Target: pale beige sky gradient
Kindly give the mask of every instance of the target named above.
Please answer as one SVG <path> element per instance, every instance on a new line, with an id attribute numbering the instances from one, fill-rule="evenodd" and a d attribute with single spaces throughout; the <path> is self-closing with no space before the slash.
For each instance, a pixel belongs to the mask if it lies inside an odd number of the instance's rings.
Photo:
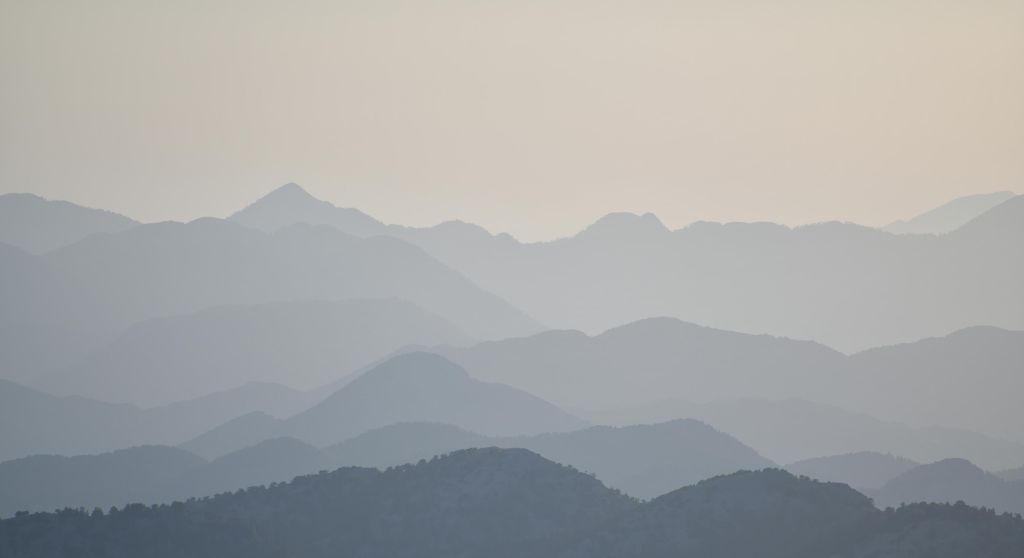
<path id="1" fill-rule="evenodd" d="M 358 207 L 385 221 L 421 226 L 457 217 L 530 240 L 570 234 L 610 210 L 654 211 L 672 228 L 697 220 L 770 220 L 791 224 L 837 219 L 876 225 L 912 215 L 959 195 L 1024 187 L 1024 2 L 929 0 L 632 0 L 552 0 L 180 1 L 176 2 L 0 0 L 0 192 L 26 191 L 110 209 L 147 221 L 227 214 L 280 184 L 293 181 L 337 205 Z"/>

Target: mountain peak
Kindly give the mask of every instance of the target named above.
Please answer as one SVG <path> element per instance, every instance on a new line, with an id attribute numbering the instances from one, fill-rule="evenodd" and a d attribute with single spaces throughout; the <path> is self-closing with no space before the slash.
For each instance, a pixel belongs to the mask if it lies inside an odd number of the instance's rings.
<path id="1" fill-rule="evenodd" d="M 328 203 L 316 198 L 298 184 L 293 182 L 289 182 L 271 191 L 255 203 L 267 201 L 278 202 L 311 202 L 319 204 Z"/>
<path id="2" fill-rule="evenodd" d="M 604 216 L 581 232 L 580 236 L 609 235 L 623 236 L 650 235 L 662 234 L 670 231 L 655 214 L 647 212 L 641 215 L 627 212 L 613 212 Z"/>
<path id="3" fill-rule="evenodd" d="M 389 359 L 363 374 L 365 378 L 387 378 L 392 379 L 400 377 L 417 376 L 425 375 L 437 379 L 443 378 L 461 380 L 467 380 L 471 377 L 462 367 L 437 354 L 423 351 L 413 351 L 400 354 Z"/>
<path id="4" fill-rule="evenodd" d="M 327 201 L 316 198 L 296 183 L 287 183 L 272 191 L 231 216 L 229 220 L 253 228 L 269 231 L 275 231 L 297 224 L 320 225 L 329 225 L 347 234 L 363 237 L 384 233 L 386 227 L 380 222 L 357 209 L 338 207 Z"/>

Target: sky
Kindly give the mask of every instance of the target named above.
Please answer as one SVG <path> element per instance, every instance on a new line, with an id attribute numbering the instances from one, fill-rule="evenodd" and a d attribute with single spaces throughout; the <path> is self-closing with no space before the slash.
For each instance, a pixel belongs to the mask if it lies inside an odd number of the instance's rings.
<path id="1" fill-rule="evenodd" d="M 773 221 L 793 225 L 835 219 L 877 226 L 909 217 L 961 195 L 1024 188 L 1024 3 L 1017 0 L 773 0 L 477 0 L 113 1 L 0 0 L 0 192 L 27 192 L 120 212 L 144 221 L 226 216 L 281 184 L 296 181 L 317 197 L 365 211 L 386 222 L 423 226 L 458 217 L 529 241 L 568 235 L 610 211 L 654 212 L 673 229 L 695 221 Z"/>

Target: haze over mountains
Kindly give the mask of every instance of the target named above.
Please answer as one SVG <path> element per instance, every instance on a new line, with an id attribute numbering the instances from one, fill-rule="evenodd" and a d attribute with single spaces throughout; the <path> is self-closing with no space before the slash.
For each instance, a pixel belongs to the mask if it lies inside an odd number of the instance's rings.
<path id="1" fill-rule="evenodd" d="M 963 548 L 1012 549 L 1019 523 L 965 506 L 916 506 L 882 513 L 870 503 L 955 502 L 1021 512 L 1017 471 L 1024 462 L 1023 361 L 1024 197 L 1005 194 L 958 200 L 886 231 L 837 222 L 792 228 L 766 223 L 695 224 L 672 232 L 653 214 L 610 213 L 573 237 L 527 244 L 459 220 L 424 228 L 385 224 L 355 208 L 336 208 L 289 183 L 224 220 L 142 224 L 112 214 L 32 197 L 0 196 L 0 215 L 25 207 L 26 216 L 0 225 L 0 411 L 0 516 L 19 511 L 201 500 L 127 513 L 154 529 L 183 529 L 195 536 L 168 535 L 150 551 L 260 555 L 271 531 L 278 551 L 313 556 L 327 547 L 372 555 L 474 554 L 506 536 L 481 523 L 488 535 L 436 539 L 436 522 L 414 506 L 495 491 L 480 505 L 528 522 L 553 521 L 550 528 L 500 547 L 514 556 L 540 549 L 542 556 L 671 555 L 733 556 L 755 538 L 764 556 L 963 554 Z M 51 529 L 79 529 L 97 555 L 138 552 L 142 544 L 124 535 L 120 516 L 65 513 L 0 522 L 0 549 L 19 555 L 63 555 L 70 548 Z M 312 518 L 325 505 L 334 511 L 292 531 L 216 510 L 223 503 Z M 307 488 L 328 478 L 341 480 L 344 504 L 320 502 Z M 779 471 L 736 473 L 787 464 L 789 471 L 857 488 L 812 483 Z M 361 508 L 370 511 L 355 522 L 378 535 L 332 528 Z M 550 475 L 556 504 L 549 511 L 536 477 Z M 399 515 L 413 528 L 378 538 Z M 280 485 L 302 475 L 356 465 L 392 471 L 342 469 Z M 597 523 L 557 518 L 585 508 Z M 597 476 L 582 481 L 545 459 Z M 215 493 L 273 484 L 268 488 L 205 500 Z M 458 507 L 450 521 L 476 521 L 464 508 Z M 293 499 L 267 505 L 264 494 Z M 651 501 L 640 504 L 608 488 Z"/>
<path id="2" fill-rule="evenodd" d="M 86 208 L 64 201 L 52 201 L 30 194 L 0 194 L 0 243 L 11 245 L 32 253 L 39 254 L 72 244 L 94 234 L 111 233 L 122 231 L 137 225 L 136 221 L 118 214 L 103 210 Z"/>
<path id="3" fill-rule="evenodd" d="M 663 399 L 666 393 L 696 403 L 741 399 L 809 399 L 916 426 L 938 426 L 987 432 L 1024 443 L 1024 415 L 1016 397 L 1024 387 L 1019 364 L 1024 361 L 1024 332 L 974 327 L 942 337 L 872 350 L 848 356 L 817 344 L 767 336 L 753 336 L 703 327 L 662 317 L 628 324 L 592 337 L 576 331 L 550 331 L 527 337 L 480 343 L 469 347 L 435 349 L 482 378 L 519 387 L 567 408 L 595 411 L 642 404 Z M 924 393 L 927 400 L 908 406 Z M 695 416 L 683 414 L 661 419 Z"/>
<path id="4" fill-rule="evenodd" d="M 193 398 L 251 382 L 283 383 L 303 390 L 322 386 L 407 345 L 469 344 L 473 339 L 446 320 L 402 299 L 319 301 L 313 300 L 212 307 L 193 314 L 147 320 L 133 325 L 118 338 L 69 367 L 41 378 L 36 384 L 55 393 L 71 393 L 114 401 L 126 401 L 149 406 Z"/>
<path id="5" fill-rule="evenodd" d="M 961 197 L 907 220 L 896 221 L 883 228 L 887 231 L 898 234 L 930 234 L 939 235 L 948 233 L 964 225 L 983 213 L 1015 196 L 1014 192 L 1004 191 L 985 194 L 980 194 Z"/>
<path id="6" fill-rule="evenodd" d="M 846 352 L 938 335 L 975 324 L 1024 330 L 1024 308 L 1015 302 L 1008 310 L 1005 301 L 1014 299 L 1013 282 L 1024 280 L 1024 261 L 1012 255 L 1021 233 L 1018 223 L 1024 220 L 1024 197 L 1007 198 L 989 209 L 977 204 L 957 212 L 982 235 L 900 236 L 846 223 L 825 223 L 792 229 L 767 223 L 697 223 L 677 231 L 667 230 L 654 215 L 610 214 L 576 236 L 545 243 L 521 244 L 504 237 L 465 233 L 475 241 L 446 244 L 443 237 L 416 229 L 386 226 L 352 209 L 334 208 L 288 184 L 232 217 L 271 230 L 296 222 L 327 223 L 356 234 L 392 234 L 419 246 L 548 326 L 596 332 L 648 316 L 670 315 L 718 328 L 816 340 Z M 952 262 L 973 261 L 978 267 L 967 269 Z M 1008 272 L 994 282 L 989 269 Z"/>
<path id="7" fill-rule="evenodd" d="M 729 436 L 696 421 L 677 421 L 621 428 L 595 427 L 564 433 L 501 438 L 483 436 L 449 425 L 434 423 L 399 423 L 372 430 L 322 449 L 285 436 L 256 441 L 240 449 L 205 460 L 184 449 L 148 445 L 99 455 L 67 457 L 41 455 L 0 463 L 0 517 L 9 517 L 19 510 L 48 511 L 65 507 L 108 508 L 134 502 L 161 503 L 286 481 L 300 475 L 347 466 L 386 468 L 411 463 L 459 450 L 484 447 L 526 448 L 554 461 L 590 473 L 609 486 L 636 497 L 651 498 L 716 475 L 775 465 Z"/>

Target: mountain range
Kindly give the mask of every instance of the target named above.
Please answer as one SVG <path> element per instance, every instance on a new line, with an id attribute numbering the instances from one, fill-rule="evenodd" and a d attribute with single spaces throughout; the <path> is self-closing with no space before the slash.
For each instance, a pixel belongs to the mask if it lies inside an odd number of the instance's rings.
<path id="1" fill-rule="evenodd" d="M 512 556 L 564 557 L 589 556 L 672 556 L 797 558 L 827 556 L 897 558 L 925 555 L 938 557 L 974 555 L 998 558 L 1018 556 L 1024 544 L 1024 523 L 1018 518 L 960 505 L 917 505 L 884 512 L 874 508 L 869 499 L 846 486 L 797 478 L 783 471 L 742 472 L 711 479 L 642 504 L 611 490 L 590 476 L 546 460 L 526 450 L 489 448 L 459 451 L 441 458 L 386 470 L 344 468 L 274 485 L 181 503 L 151 507 L 132 505 L 106 513 L 69 510 L 52 514 L 26 514 L 0 522 L 0 554 L 14 558 L 62 556 L 187 556 L 254 557 L 290 555 L 309 557 L 347 555 L 371 557 Z"/>
<path id="2" fill-rule="evenodd" d="M 919 465 L 914 461 L 894 455 L 868 451 L 806 459 L 785 466 L 786 470 L 798 476 L 805 476 L 818 480 L 829 482 L 842 482 L 863 493 L 870 493 L 879 489 L 889 481 Z"/>
<path id="3" fill-rule="evenodd" d="M 671 400 L 601 412 L 579 412 L 580 416 L 597 423 L 622 425 L 649 422 L 660 422 L 683 417 L 695 418 L 736 437 L 776 463 L 790 463 L 807 459 L 868 451 L 904 456 L 920 463 L 927 463 L 951 457 L 965 457 L 992 471 L 1015 467 L 1024 461 L 1024 444 L 968 431 L 935 427 L 917 428 L 894 422 L 880 420 L 862 413 L 849 411 L 839 407 L 798 399 L 771 400 L 759 399 L 741 399 L 696 404 L 691 402 Z"/>
<path id="4" fill-rule="evenodd" d="M 335 208 L 290 184 L 247 207 L 231 218 L 271 230 L 300 222 L 327 224 L 358 234 L 389 234 L 420 246 L 435 257 L 549 326 L 595 332 L 649 316 L 668 315 L 724 329 L 815 340 L 847 352 L 913 340 L 981 324 L 1024 330 L 1024 311 L 1013 287 L 1024 280 L 1024 259 L 1017 257 L 1024 219 L 1024 196 L 994 195 L 988 208 L 968 200 L 954 203 L 952 212 L 967 219 L 962 226 L 943 235 L 898 235 L 853 224 L 832 222 L 793 228 L 767 223 L 697 223 L 672 232 L 653 215 L 609 214 L 575 236 L 548 242 L 526 244 L 457 224 L 460 235 L 438 234 L 437 230 L 389 226 L 350 209 Z M 450 242 L 453 235 L 473 240 Z"/>
<path id="5" fill-rule="evenodd" d="M 479 343 L 468 347 L 441 347 L 432 349 L 465 367 L 481 379 L 500 382 L 524 389 L 563 407 L 584 415 L 593 410 L 642 405 L 672 397 L 700 404 L 742 399 L 806 399 L 913 426 L 976 431 L 1024 443 L 1024 413 L 1015 395 L 1024 390 L 1024 378 L 1019 373 L 1019 363 L 1024 362 L 1024 332 L 987 327 L 975 327 L 907 344 L 878 348 L 848 356 L 813 342 L 721 331 L 664 317 L 629 323 L 592 337 L 577 331 L 549 331 L 527 337 Z M 840 452 L 818 450 L 805 455 L 772 457 L 783 462 Z M 899 447 L 862 447 L 847 450 L 899 451 Z M 691 416 L 704 419 L 699 415 L 678 414 L 656 417 L 661 420 Z M 931 455 L 931 461 L 952 455 Z M 723 424 L 722 429 L 740 435 Z M 641 423 L 651 417 L 637 417 Z"/>
<path id="6" fill-rule="evenodd" d="M 211 495 L 259 485 L 288 481 L 297 476 L 342 466 L 361 466 L 385 469 L 465 449 L 487 447 L 526 448 L 554 461 L 590 473 L 609 486 L 640 498 L 651 498 L 716 475 L 774 466 L 771 462 L 729 436 L 696 421 L 674 421 L 669 423 L 622 428 L 594 427 L 566 433 L 501 438 L 483 436 L 449 425 L 434 423 L 400 423 L 373 430 L 321 450 L 289 436 L 256 441 L 250 446 L 207 460 L 181 448 L 142 446 L 104 454 L 69 457 L 39 455 L 0 463 L 0 518 L 21 510 L 48 511 L 65 507 L 106 508 L 134 502 L 157 503 Z"/>
<path id="7" fill-rule="evenodd" d="M 961 501 L 970 505 L 994 509 L 998 512 L 1008 512 L 1024 514 L 1024 480 L 1006 480 L 979 468 L 968 460 L 953 458 L 914 467 L 888 481 L 871 495 L 879 506 L 897 506 L 903 503 L 916 502 L 927 502 L 952 503 Z"/>
<path id="8" fill-rule="evenodd" d="M 5 272 L 0 287 L 0 331 L 4 331 L 13 355 L 0 362 L 0 373 L 23 379 L 44 366 L 26 372 L 14 367 L 71 362 L 77 354 L 60 358 L 38 353 L 64 354 L 82 347 L 96 349 L 114 340 L 132 325 L 145 320 L 190 314 L 216 306 L 261 304 L 275 302 L 387 298 L 401 298 L 450 322 L 467 336 L 482 339 L 528 334 L 542 329 L 538 323 L 412 245 L 390 237 L 356 238 L 325 226 L 296 225 L 270 234 L 217 219 L 203 219 L 186 224 L 166 223 L 139 225 L 121 232 L 94 235 L 69 246 L 37 256 L 9 247 L 0 249 L 0 268 Z M 41 337 L 42 341 L 21 346 L 14 341 Z"/>
<path id="9" fill-rule="evenodd" d="M 223 455 L 263 440 L 288 435 L 322 447 L 378 427 L 399 422 L 422 421 L 445 422 L 493 435 L 515 435 L 574 430 L 587 423 L 528 393 L 501 384 L 482 382 L 469 376 L 465 370 L 439 356 L 428 353 L 407 353 L 385 360 L 335 390 L 298 392 L 272 384 L 248 384 L 241 388 L 152 409 L 141 409 L 131 405 L 105 403 L 77 396 L 56 397 L 7 381 L 0 381 L 0 460 L 50 453 L 72 455 L 105 451 L 145 444 L 177 444 L 185 442 L 207 455 Z M 281 410 L 300 409 L 281 418 L 273 417 L 251 407 L 260 403 Z"/>
<path id="10" fill-rule="evenodd" d="M 964 196 L 955 199 L 907 220 L 896 221 L 884 227 L 885 231 L 897 234 L 927 234 L 940 235 L 954 231 L 985 212 L 1015 196 L 1014 192 L 1002 191 L 993 193 Z"/>
<path id="11" fill-rule="evenodd" d="M 87 208 L 65 201 L 48 200 L 31 194 L 12 193 L 0 195 L 0 243 L 11 245 L 31 253 L 39 254 L 69 245 L 95 234 L 120 232 L 140 224 L 134 220 L 109 211 Z"/>
<path id="12" fill-rule="evenodd" d="M 444 319 L 404 300 L 392 299 L 323 301 L 312 300 L 212 307 L 192 314 L 151 319 L 132 325 L 116 339 L 64 369 L 44 375 L 33 383 L 51 393 L 70 393 L 111 401 L 123 401 L 145 406 L 163 405 L 233 388 L 247 382 L 283 383 L 304 390 L 319 388 L 390 353 L 409 345 L 470 344 L 473 339 Z"/>

